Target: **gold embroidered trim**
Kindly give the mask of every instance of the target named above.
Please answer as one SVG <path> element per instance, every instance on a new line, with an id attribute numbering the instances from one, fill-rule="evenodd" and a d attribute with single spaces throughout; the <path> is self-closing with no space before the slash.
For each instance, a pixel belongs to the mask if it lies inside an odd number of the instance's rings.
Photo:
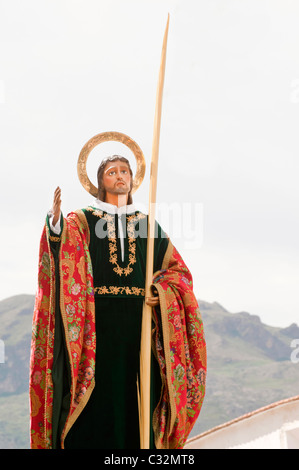
<path id="1" fill-rule="evenodd" d="M 95 387 L 95 379 L 93 378 L 89 387 L 72 414 L 68 419 L 66 423 L 65 428 L 62 433 L 61 436 L 61 443 L 62 449 L 65 449 L 65 440 L 68 433 L 71 428 L 86 405 L 90 397 L 92 392 Z"/>
<path id="2" fill-rule="evenodd" d="M 173 253 L 173 246 L 171 241 L 169 240 L 168 246 L 164 256 L 161 269 L 163 270 L 168 269 L 170 259 Z"/>
<path id="3" fill-rule="evenodd" d="M 86 241 L 89 246 L 90 240 L 90 232 L 88 223 L 85 215 L 83 211 L 81 210 L 76 210 L 75 213 L 78 217 L 82 225 L 83 230 L 85 230 L 86 236 Z"/>
<path id="4" fill-rule="evenodd" d="M 88 207 L 84 210 L 86 210 L 93 213 L 93 215 L 100 217 L 102 217 L 103 213 L 103 211 L 101 210 L 95 209 L 92 207 Z"/>
<path id="5" fill-rule="evenodd" d="M 135 223 L 142 219 L 146 218 L 146 215 L 141 213 L 134 214 L 127 217 L 127 231 L 129 258 L 129 262 L 127 266 L 123 267 L 119 266 L 118 261 L 117 247 L 116 230 L 114 220 L 114 216 L 110 214 L 106 213 L 104 214 L 102 210 L 96 210 L 89 206 L 86 210 L 90 211 L 96 216 L 104 219 L 107 223 L 107 229 L 109 244 L 109 255 L 110 253 L 109 261 L 111 264 L 116 265 L 113 269 L 114 272 L 120 276 L 124 275 L 126 276 L 130 274 L 133 270 L 131 266 L 136 263 L 136 248 L 135 227 Z"/>
<path id="6" fill-rule="evenodd" d="M 50 323 L 54 318 L 54 329 L 55 327 L 55 306 L 56 288 L 55 281 L 52 274 L 55 272 L 55 263 L 53 255 L 51 251 L 49 240 L 50 238 L 50 231 L 48 226 L 46 224 L 46 229 L 48 250 L 50 254 L 50 285 L 49 308 L 49 315 L 47 324 L 46 339 L 47 337 L 46 348 L 46 360 L 45 393 L 45 397 L 43 405 L 44 410 L 43 421 L 43 434 L 44 444 L 45 448 L 49 448 L 49 443 L 47 433 L 48 426 L 47 423 L 48 420 L 52 421 L 52 407 L 49 407 L 48 402 L 48 395 L 53 388 L 53 384 L 51 371 L 49 368 L 49 362 L 51 358 L 52 353 L 50 353 Z"/>
<path id="7" fill-rule="evenodd" d="M 173 427 L 175 423 L 176 415 L 176 405 L 175 403 L 176 399 L 173 386 L 172 385 L 171 360 L 170 341 L 170 333 L 168 319 L 168 313 L 166 297 L 165 293 L 161 285 L 157 284 L 156 287 L 158 291 L 159 295 L 160 306 L 162 326 L 163 341 L 164 347 L 166 367 L 166 381 L 168 385 L 169 397 L 169 418 L 166 424 L 166 430 L 164 438 L 163 448 L 168 448 L 168 437 L 172 431 Z"/>
<path id="8" fill-rule="evenodd" d="M 59 242 L 61 239 L 61 237 L 52 236 L 50 235 L 49 237 L 50 241 L 57 242 Z"/>
<path id="9" fill-rule="evenodd" d="M 64 288 L 63 284 L 62 259 L 62 250 L 60 250 L 59 257 L 59 265 L 60 287 L 60 297 L 59 301 L 64 330 L 66 332 L 68 331 L 68 327 L 67 314 L 65 309 Z M 72 359 L 72 355 L 70 346 L 69 337 L 66 333 L 65 336 L 65 341 L 68 355 L 68 359 L 71 364 Z M 72 366 L 70 367 L 71 373 L 71 391 L 70 389 L 72 400 L 75 392 L 75 385 L 76 387 L 74 375 Z M 64 447 L 64 440 L 66 436 L 69 429 L 68 421 L 70 417 L 70 413 L 69 413 L 65 424 L 65 428 L 62 433 L 62 447 Z M 65 240 L 66 232 L 66 224 L 63 224 L 63 230 L 61 236 Z M 72 406 L 72 402 L 70 408 L 70 410 Z"/>
<path id="10" fill-rule="evenodd" d="M 106 295 L 118 295 L 122 294 L 140 296 L 145 296 L 145 290 L 146 289 L 137 287 L 121 286 L 113 286 L 105 287 L 107 286 L 103 286 L 99 287 L 95 287 L 94 290 L 95 294 Z"/>

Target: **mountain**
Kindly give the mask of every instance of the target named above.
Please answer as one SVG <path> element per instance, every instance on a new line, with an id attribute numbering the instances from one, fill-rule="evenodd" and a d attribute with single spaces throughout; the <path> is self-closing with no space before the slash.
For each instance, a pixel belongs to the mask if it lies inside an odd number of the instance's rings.
<path id="1" fill-rule="evenodd" d="M 30 295 L 20 295 L 8 298 L 0 302 L 0 339 L 4 342 L 5 352 L 5 362 L 0 364 L 0 449 L 11 448 L 23 449 L 29 447 L 29 407 L 28 388 L 31 333 L 31 328 L 34 303 L 34 296 Z"/>
<path id="2" fill-rule="evenodd" d="M 299 374 L 299 364 L 292 363 L 290 357 L 292 352 L 291 341 L 299 338 L 299 328 L 295 323 L 286 328 L 276 328 L 263 324 L 259 317 L 244 312 L 230 313 L 217 303 L 210 303 L 198 300 L 205 328 L 208 357 L 208 368 L 206 396 L 200 416 L 192 431 L 191 436 L 198 434 L 217 425 L 268 404 L 298 394 Z M 31 326 L 34 303 L 34 295 L 19 295 L 0 301 L 0 338 L 5 344 L 5 362 L 0 364 L 0 448 L 29 448 L 29 410 L 28 387 Z"/>

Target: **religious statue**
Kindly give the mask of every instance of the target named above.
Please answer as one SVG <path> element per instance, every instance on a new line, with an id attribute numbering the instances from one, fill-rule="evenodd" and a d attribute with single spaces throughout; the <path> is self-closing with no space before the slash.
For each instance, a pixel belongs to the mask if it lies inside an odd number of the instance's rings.
<path id="1" fill-rule="evenodd" d="M 149 385 L 149 449 L 179 449 L 183 447 L 200 412 L 205 394 L 206 368 L 206 347 L 202 321 L 197 301 L 193 291 L 192 275 L 182 258 L 158 222 L 154 221 L 154 235 L 149 234 L 150 216 L 135 209 L 132 196 L 142 182 L 145 170 L 144 156 L 138 145 L 126 135 L 114 132 L 99 134 L 86 143 L 80 154 L 78 162 L 79 179 L 87 191 L 95 197 L 93 204 L 63 217 L 61 209 L 61 188 L 55 190 L 52 210 L 48 213 L 40 242 L 38 284 L 34 313 L 30 367 L 30 428 L 32 448 L 58 449 L 139 449 L 143 440 L 140 429 L 145 423 L 141 410 L 140 387 L 148 375 Z M 86 173 L 87 156 L 95 146 L 106 140 L 117 140 L 128 146 L 136 156 L 137 170 L 134 178 L 129 160 L 118 155 L 106 158 L 99 166 L 97 176 L 98 187 L 93 186 Z M 142 367 L 143 311 L 146 305 L 150 312 L 149 366 Z M 147 269 L 150 258 L 153 272 L 147 285 Z M 152 243 L 152 256 L 148 256 L 149 239 Z"/>

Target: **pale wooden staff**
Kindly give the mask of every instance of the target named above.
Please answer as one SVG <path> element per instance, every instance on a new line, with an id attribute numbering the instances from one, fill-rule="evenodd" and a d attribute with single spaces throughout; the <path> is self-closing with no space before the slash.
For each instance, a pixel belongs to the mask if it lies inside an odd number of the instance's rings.
<path id="1" fill-rule="evenodd" d="M 155 228 L 155 210 L 158 164 L 161 118 L 163 90 L 165 70 L 167 42 L 169 22 L 169 13 L 163 41 L 158 84 L 157 89 L 152 151 L 149 200 L 148 231 L 146 272 L 145 289 L 145 297 L 151 297 L 151 292 L 150 287 L 152 283 L 153 275 L 154 242 Z M 150 386 L 151 364 L 151 342 L 152 320 L 152 307 L 148 305 L 144 302 L 143 306 L 140 357 L 140 386 L 137 380 L 139 412 L 140 436 L 140 445 L 141 449 L 150 449 Z"/>

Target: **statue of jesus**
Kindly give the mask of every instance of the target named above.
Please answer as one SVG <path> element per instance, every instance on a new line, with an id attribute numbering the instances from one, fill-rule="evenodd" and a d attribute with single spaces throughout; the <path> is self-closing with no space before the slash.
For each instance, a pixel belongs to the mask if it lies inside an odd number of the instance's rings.
<path id="1" fill-rule="evenodd" d="M 58 186 L 55 191 L 52 210 L 48 213 L 40 244 L 39 281 L 33 321 L 33 336 L 30 369 L 31 448 L 104 449 L 140 449 L 138 404 L 136 381 L 139 374 L 139 363 L 142 308 L 144 301 L 153 308 L 151 387 L 151 448 L 182 448 L 199 414 L 205 394 L 206 350 L 202 320 L 194 293 L 191 273 L 161 226 L 156 222 L 154 246 L 154 274 L 152 282 L 152 295 L 145 299 L 145 282 L 147 235 L 147 215 L 135 209 L 132 198 L 133 174 L 128 160 L 117 155 L 105 159 L 98 168 L 98 194 L 92 205 L 63 216 L 61 209 L 61 190 Z"/>

